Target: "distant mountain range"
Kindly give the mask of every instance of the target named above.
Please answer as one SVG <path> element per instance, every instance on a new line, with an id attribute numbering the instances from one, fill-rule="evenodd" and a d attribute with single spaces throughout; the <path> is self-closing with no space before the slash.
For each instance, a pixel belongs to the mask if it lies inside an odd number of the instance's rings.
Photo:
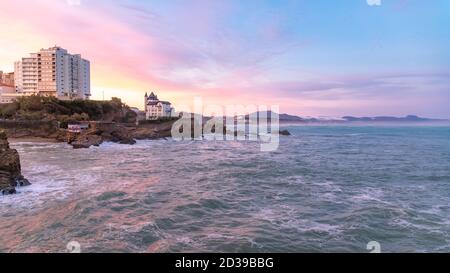
<path id="1" fill-rule="evenodd" d="M 350 122 L 437 122 L 448 121 L 450 120 L 433 119 L 427 118 L 423 118 L 413 115 L 409 115 L 405 117 L 392 117 L 388 116 L 368 117 L 354 117 L 348 116 L 342 118 Z"/>
<path id="2" fill-rule="evenodd" d="M 339 124 L 342 123 L 438 123 L 436 122 L 450 123 L 450 120 L 440 119 L 435 119 L 425 118 L 419 117 L 415 115 L 409 115 L 405 117 L 380 116 L 374 117 L 361 117 L 345 116 L 340 118 L 326 117 L 302 117 L 293 115 L 285 114 L 279 114 L 280 123 L 303 123 L 307 124 L 312 123 L 325 123 L 323 124 L 335 123 Z M 273 112 L 268 111 L 266 115 L 270 118 Z M 265 112 L 259 112 L 255 114 L 259 116 Z M 245 118 L 247 119 L 250 117 L 246 114 Z"/>
<path id="3" fill-rule="evenodd" d="M 392 123 L 397 124 L 402 123 L 404 124 L 425 123 L 429 124 L 434 123 L 438 123 L 448 125 L 450 125 L 450 119 L 441 119 L 425 118 L 414 115 L 410 115 L 403 117 L 384 116 L 368 117 L 356 117 L 352 116 L 336 117 L 302 117 L 294 115 L 286 114 L 279 114 L 279 119 L 280 123 L 313 124 L 363 124 L 361 123 L 372 124 L 374 123 L 379 124 L 388 124 Z M 252 116 L 256 114 L 259 117 L 264 114 L 270 122 L 270 120 L 272 115 L 277 113 L 269 111 L 265 112 L 257 112 L 252 114 Z M 235 116 L 234 119 L 237 120 L 249 120 L 249 114 L 244 116 Z M 204 123 L 205 122 L 212 118 L 209 116 L 203 116 L 196 114 L 192 115 L 202 117 Z"/>

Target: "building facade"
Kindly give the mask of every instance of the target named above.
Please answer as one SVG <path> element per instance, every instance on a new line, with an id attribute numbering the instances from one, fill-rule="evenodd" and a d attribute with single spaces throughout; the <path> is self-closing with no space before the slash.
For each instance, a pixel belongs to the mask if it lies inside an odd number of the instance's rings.
<path id="1" fill-rule="evenodd" d="M 15 86 L 14 77 L 14 72 L 9 73 L 5 73 L 1 71 L 0 72 L 0 83 L 7 85 Z"/>
<path id="2" fill-rule="evenodd" d="M 151 91 L 150 97 L 146 92 L 145 97 L 145 107 L 146 119 L 149 120 L 156 120 L 162 118 L 169 118 L 173 116 L 174 109 L 169 101 L 160 101 L 156 95 L 152 92 Z"/>
<path id="3" fill-rule="evenodd" d="M 78 54 L 73 55 L 69 54 L 67 50 L 56 46 L 48 49 L 42 49 L 37 53 L 33 53 L 28 57 L 22 58 L 22 60 L 15 63 L 15 84 L 17 92 L 26 95 L 30 95 L 34 94 L 44 96 L 52 96 L 63 100 L 82 99 L 89 99 L 90 95 L 90 65 L 89 61 L 84 59 Z"/>
<path id="4" fill-rule="evenodd" d="M 30 54 L 30 57 L 23 58 L 20 62 L 15 62 L 15 83 L 17 92 L 26 95 L 38 94 L 38 61 L 37 54 Z"/>
<path id="5" fill-rule="evenodd" d="M 3 83 L 0 83 L 0 104 L 10 103 L 17 98 L 17 94 L 15 91 L 15 87 L 12 85 L 7 85 Z"/>

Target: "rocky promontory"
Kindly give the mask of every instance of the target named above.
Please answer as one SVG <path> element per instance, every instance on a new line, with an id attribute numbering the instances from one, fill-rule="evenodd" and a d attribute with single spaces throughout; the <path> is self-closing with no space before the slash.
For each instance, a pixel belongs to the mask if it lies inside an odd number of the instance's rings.
<path id="1" fill-rule="evenodd" d="M 3 195 L 8 194 L 12 194 L 16 193 L 15 187 L 20 186 L 25 186 L 30 185 L 29 181 L 22 176 L 21 171 L 21 167 L 19 155 L 16 149 L 10 149 L 6 134 L 4 131 L 0 131 L 0 193 Z"/>
<path id="2" fill-rule="evenodd" d="M 105 142 L 113 142 L 121 144 L 127 144 L 132 145 L 136 143 L 131 133 L 131 129 L 122 124 L 103 122 L 93 122 L 89 124 L 90 128 L 80 133 L 74 134 L 67 132 L 67 142 L 72 145 L 75 149 L 86 148 L 93 146 L 98 146 Z"/>
<path id="3" fill-rule="evenodd" d="M 135 144 L 137 140 L 154 139 L 167 138 L 171 137 L 171 132 L 172 126 L 177 119 L 172 120 L 149 123 L 144 122 L 141 124 L 133 126 L 126 124 L 102 122 L 91 122 L 88 129 L 80 133 L 72 133 L 62 131 L 62 134 L 59 134 L 58 140 L 67 142 L 75 148 L 77 149 L 86 148 L 93 146 L 98 146 L 105 142 L 112 142 L 122 144 L 127 144 L 131 145 Z"/>
<path id="4" fill-rule="evenodd" d="M 180 119 L 178 117 L 164 120 L 142 121 L 138 123 L 130 123 L 107 121 L 88 121 L 74 122 L 70 124 L 71 130 L 68 123 L 64 129 L 59 122 L 51 121 L 46 121 L 32 122 L 17 120 L 0 120 L 0 130 L 4 129 L 9 138 L 24 139 L 35 138 L 46 139 L 59 142 L 66 142 L 76 149 L 88 148 L 94 146 L 99 146 L 105 142 L 111 142 L 132 145 L 138 140 L 172 138 L 172 126 Z M 192 138 L 200 138 L 209 132 L 216 133 L 215 124 L 209 129 L 208 119 L 203 117 L 203 121 L 192 118 L 190 128 Z M 224 135 L 245 137 L 249 134 L 248 129 L 240 131 L 235 128 L 229 129 L 224 125 L 220 125 L 224 127 L 219 129 Z M 276 132 L 283 136 L 289 136 L 290 132 L 286 130 Z M 183 131 L 184 123 L 178 130 Z M 78 129 L 73 129 L 74 125 Z M 198 131 L 194 128 L 200 128 Z"/>
<path id="5" fill-rule="evenodd" d="M 138 140 L 151 139 L 169 138 L 171 137 L 171 133 L 172 127 L 174 123 L 177 120 L 170 120 L 172 121 L 168 121 L 159 123 L 141 124 L 135 128 L 133 128 L 130 132 L 133 138 Z"/>

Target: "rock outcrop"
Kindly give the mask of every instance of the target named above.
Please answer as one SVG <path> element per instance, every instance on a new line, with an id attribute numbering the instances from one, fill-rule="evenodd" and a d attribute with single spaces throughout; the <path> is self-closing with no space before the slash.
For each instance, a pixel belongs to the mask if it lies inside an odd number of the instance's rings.
<path id="1" fill-rule="evenodd" d="M 287 130 L 283 130 L 279 132 L 280 135 L 285 136 L 291 136 L 291 133 Z"/>
<path id="2" fill-rule="evenodd" d="M 74 149 L 79 149 L 88 148 L 92 146 L 100 146 L 103 142 L 103 140 L 101 136 L 94 134 L 85 133 L 83 134 L 78 135 L 80 136 L 75 137 L 74 141 L 70 142 Z"/>
<path id="3" fill-rule="evenodd" d="M 157 124 L 146 124 L 140 125 L 136 128 L 132 130 L 131 129 L 131 134 L 134 139 L 142 140 L 146 139 L 150 139 L 169 138 L 173 135 L 171 135 L 172 125 L 173 125 L 175 121 L 168 121 L 163 123 Z"/>
<path id="4" fill-rule="evenodd" d="M 92 146 L 97 146 L 101 145 L 105 141 L 132 145 L 136 143 L 130 131 L 130 129 L 125 126 L 119 124 L 113 123 L 92 123 L 91 128 L 79 134 L 74 134 L 68 133 L 67 138 L 69 143 L 76 149 L 84 148 L 88 148 Z"/>
<path id="5" fill-rule="evenodd" d="M 24 178 L 21 173 L 21 168 L 19 155 L 16 149 L 10 149 L 6 134 L 4 131 L 0 131 L 0 194 L 11 194 L 16 193 L 15 187 L 20 186 L 25 186 L 30 185 L 29 181 Z"/>

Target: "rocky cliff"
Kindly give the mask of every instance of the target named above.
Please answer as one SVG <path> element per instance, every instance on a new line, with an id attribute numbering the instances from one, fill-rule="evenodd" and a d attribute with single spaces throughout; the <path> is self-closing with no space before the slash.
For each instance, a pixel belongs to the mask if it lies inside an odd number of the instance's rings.
<path id="1" fill-rule="evenodd" d="M 72 145 L 76 149 L 84 148 L 88 148 L 92 146 L 98 146 L 104 142 L 113 142 L 123 144 L 129 144 L 131 145 L 136 143 L 131 134 L 129 128 L 121 124 L 113 123 L 101 122 L 96 123 L 90 123 L 91 128 L 85 131 L 80 134 L 74 134 L 68 133 L 68 143 Z"/>
<path id="2" fill-rule="evenodd" d="M 123 144 L 128 144 L 132 145 L 136 143 L 136 140 L 151 139 L 167 138 L 171 137 L 171 131 L 174 120 L 158 123 L 144 124 L 137 126 L 127 126 L 123 124 L 103 122 L 97 122 L 91 123 L 91 128 L 79 134 L 66 133 L 64 137 L 56 138 L 59 140 L 67 142 L 77 149 L 84 148 L 88 148 L 92 146 L 98 146 L 105 142 L 113 142 Z"/>
<path id="3" fill-rule="evenodd" d="M 172 127 L 175 122 L 175 120 L 171 121 L 164 122 L 157 124 L 158 123 L 152 124 L 143 124 L 130 131 L 133 138 L 138 140 L 149 139 L 169 138 L 171 137 L 171 133 Z"/>
<path id="4" fill-rule="evenodd" d="M 10 149 L 6 134 L 4 131 L 0 131 L 0 194 L 12 194 L 16 192 L 15 187 L 20 186 L 25 186 L 31 184 L 21 175 L 21 167 L 19 155 L 16 149 Z"/>
<path id="5" fill-rule="evenodd" d="M 9 138 L 43 138 L 54 139 L 58 133 L 58 123 L 55 121 L 38 121 L 4 120 L 0 120 L 0 131 L 4 130 Z"/>

